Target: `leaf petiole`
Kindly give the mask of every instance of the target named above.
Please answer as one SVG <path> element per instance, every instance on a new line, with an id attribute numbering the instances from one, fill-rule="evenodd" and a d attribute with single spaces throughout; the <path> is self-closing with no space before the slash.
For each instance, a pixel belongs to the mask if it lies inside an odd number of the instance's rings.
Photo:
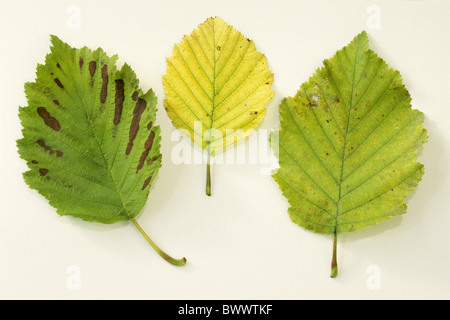
<path id="1" fill-rule="evenodd" d="M 211 175 L 210 154 L 208 150 L 207 164 L 206 169 L 206 194 L 207 196 L 211 196 Z"/>
<path id="2" fill-rule="evenodd" d="M 172 264 L 176 266 L 184 266 L 187 260 L 183 257 L 182 259 L 176 259 L 167 254 L 156 245 L 145 232 L 135 219 L 130 220 L 137 229 L 146 240 L 152 247 L 163 259 Z"/>
<path id="3" fill-rule="evenodd" d="M 337 256 L 337 234 L 338 233 L 334 232 L 333 251 L 332 261 L 331 266 L 331 273 L 330 277 L 332 278 L 336 278 L 338 273 Z"/>

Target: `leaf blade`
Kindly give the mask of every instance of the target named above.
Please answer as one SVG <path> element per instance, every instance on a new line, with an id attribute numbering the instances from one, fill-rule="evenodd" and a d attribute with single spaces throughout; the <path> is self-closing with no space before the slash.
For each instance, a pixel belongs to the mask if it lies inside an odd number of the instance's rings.
<path id="1" fill-rule="evenodd" d="M 209 147 L 211 155 L 216 150 L 223 148 L 235 140 L 231 138 L 226 139 L 230 132 L 240 129 L 245 131 L 256 127 L 262 120 L 266 112 L 265 106 L 274 94 L 270 87 L 273 81 L 273 74 L 267 69 L 267 60 L 261 53 L 257 52 L 253 42 L 225 23 L 222 19 L 217 17 L 208 19 L 189 35 L 184 37 L 181 42 L 175 45 L 172 56 L 167 59 L 167 72 L 163 77 L 163 83 L 166 96 L 164 103 L 165 108 L 174 125 L 189 132 L 192 140 L 205 149 Z M 223 138 L 211 143 L 203 138 L 208 130 L 219 130 Z M 195 132 L 194 121 L 200 121 L 202 125 L 202 132 Z M 236 134 L 237 139 L 242 135 Z"/>
<path id="2" fill-rule="evenodd" d="M 35 82 L 25 84 L 28 106 L 20 109 L 19 115 L 23 128 L 23 138 L 17 141 L 19 155 L 27 161 L 30 170 L 24 173 L 24 178 L 30 187 L 38 190 L 57 210 L 58 214 L 75 216 L 85 220 L 106 223 L 128 220 L 135 217 L 141 210 L 147 199 L 150 183 L 147 179 L 156 175 L 161 164 L 160 143 L 160 128 L 149 124 L 155 121 L 156 97 L 150 89 L 145 95 L 139 88 L 136 76 L 128 65 L 124 65 L 120 71 L 114 66 L 118 56 L 108 57 L 101 48 L 94 51 L 87 48 L 74 49 L 55 36 L 51 36 L 51 52 L 47 55 L 45 65 L 38 65 Z M 130 116 L 139 103 L 146 106 L 139 115 Z M 126 146 L 131 144 L 128 155 Z M 151 134 L 152 138 L 151 144 L 149 138 Z"/>

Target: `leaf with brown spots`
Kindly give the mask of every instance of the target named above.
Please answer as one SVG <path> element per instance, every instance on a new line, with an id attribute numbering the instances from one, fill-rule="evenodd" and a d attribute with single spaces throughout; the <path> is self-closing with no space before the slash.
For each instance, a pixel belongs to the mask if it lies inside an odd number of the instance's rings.
<path id="1" fill-rule="evenodd" d="M 23 138 L 17 141 L 19 155 L 28 162 L 29 170 L 23 174 L 26 183 L 44 196 L 60 215 L 68 215 L 86 220 L 110 224 L 120 221 L 131 221 L 156 251 L 169 262 L 178 265 L 184 265 L 185 259 L 173 259 L 155 245 L 140 227 L 135 219 L 146 203 L 151 186 L 161 165 L 160 140 L 160 127 L 154 125 L 156 118 L 156 97 L 151 89 L 145 93 L 139 87 L 139 82 L 133 70 L 126 64 L 119 70 L 116 65 L 117 56 L 108 57 L 101 48 L 94 51 L 87 48 L 74 49 L 53 35 L 51 51 L 46 57 L 45 64 L 37 66 L 36 81 L 24 85 L 29 105 L 19 109 L 19 116 L 23 126 Z"/>
<path id="2" fill-rule="evenodd" d="M 280 168 L 272 175 L 291 206 L 287 211 L 294 222 L 307 229 L 315 232 L 333 235 L 332 277 L 337 276 L 337 261 L 336 257 L 337 235 L 369 227 L 406 211 L 405 197 L 416 187 L 424 172 L 423 165 L 416 161 L 417 152 L 427 139 L 427 132 L 422 126 L 424 116 L 420 111 L 412 109 L 410 95 L 402 83 L 400 73 L 392 69 L 368 47 L 368 35 L 364 31 L 330 59 L 324 61 L 324 67 L 318 69 L 310 79 L 301 86 L 295 97 L 284 98 L 280 106 L 281 123 L 279 132 L 272 136 L 278 141 L 279 161 Z"/>

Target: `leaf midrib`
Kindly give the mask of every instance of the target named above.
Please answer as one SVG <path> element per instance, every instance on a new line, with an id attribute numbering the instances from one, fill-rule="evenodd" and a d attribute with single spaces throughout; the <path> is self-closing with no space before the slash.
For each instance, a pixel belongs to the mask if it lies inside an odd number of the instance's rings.
<path id="1" fill-rule="evenodd" d="M 347 122 L 346 129 L 346 133 L 344 137 L 344 144 L 342 157 L 341 168 L 341 172 L 338 185 L 339 185 L 338 198 L 336 205 L 336 211 L 334 231 L 335 235 L 337 233 L 338 223 L 338 218 L 341 214 L 340 213 L 340 202 L 343 198 L 342 196 L 343 174 L 345 165 L 347 144 L 348 142 L 349 127 L 352 108 L 354 91 L 355 85 L 356 65 L 358 60 L 358 56 L 361 44 L 362 37 L 359 38 L 358 46 L 356 51 L 354 64 L 353 67 L 353 78 L 351 83 L 352 87 L 351 93 L 350 104 L 348 108 Z M 346 107 L 344 96 L 341 94 L 343 103 Z M 336 58 L 342 63 L 339 56 L 337 53 Z"/>
<path id="2" fill-rule="evenodd" d="M 78 97 L 81 105 L 82 105 L 85 116 L 85 118 L 88 123 L 94 138 L 94 139 L 98 146 L 104 162 L 105 164 L 105 168 L 110 176 L 115 191 L 119 199 L 124 210 L 127 215 L 128 219 L 131 219 L 130 215 L 119 191 L 117 188 L 116 183 L 111 170 L 106 160 L 105 153 L 97 137 L 96 133 L 90 120 L 87 113 L 84 101 L 81 96 L 78 89 L 77 82 L 74 77 L 72 73 L 70 73 L 70 75 L 75 85 L 75 90 Z M 85 86 L 85 81 L 83 81 L 83 86 Z"/>

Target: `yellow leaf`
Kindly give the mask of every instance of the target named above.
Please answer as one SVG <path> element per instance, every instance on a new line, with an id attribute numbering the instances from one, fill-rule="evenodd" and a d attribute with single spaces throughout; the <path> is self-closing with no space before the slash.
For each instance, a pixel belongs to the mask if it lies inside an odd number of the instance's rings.
<path id="1" fill-rule="evenodd" d="M 254 43 L 231 26 L 227 25 L 221 18 L 209 18 L 189 35 L 185 36 L 179 43 L 174 46 L 172 56 L 167 59 L 167 73 L 163 77 L 165 96 L 164 106 L 175 127 L 189 132 L 190 138 L 208 152 L 208 157 L 214 154 L 216 150 L 223 148 L 250 134 L 260 123 L 266 114 L 266 105 L 274 95 L 271 86 L 273 82 L 273 75 L 268 68 L 267 61 L 264 55 L 256 51 Z M 209 176 L 209 159 L 208 161 L 208 178 Z"/>

